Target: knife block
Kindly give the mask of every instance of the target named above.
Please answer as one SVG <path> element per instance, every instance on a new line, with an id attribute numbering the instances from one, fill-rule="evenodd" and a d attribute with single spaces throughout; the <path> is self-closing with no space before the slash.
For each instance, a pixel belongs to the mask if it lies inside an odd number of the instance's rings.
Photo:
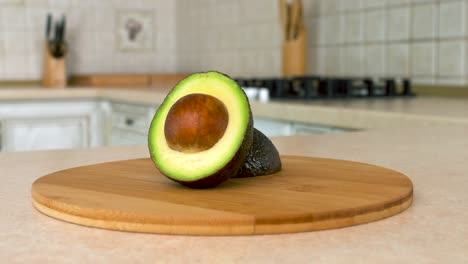
<path id="1" fill-rule="evenodd" d="M 43 71 L 42 86 L 46 88 L 65 88 L 67 84 L 66 67 L 66 57 L 65 55 L 60 58 L 53 57 L 46 42 L 44 49 L 44 58 Z"/>
<path id="2" fill-rule="evenodd" d="M 302 30 L 296 39 L 288 40 L 284 40 L 282 47 L 282 67 L 283 77 L 303 76 L 306 74 L 307 48 L 307 35 L 305 30 Z"/>

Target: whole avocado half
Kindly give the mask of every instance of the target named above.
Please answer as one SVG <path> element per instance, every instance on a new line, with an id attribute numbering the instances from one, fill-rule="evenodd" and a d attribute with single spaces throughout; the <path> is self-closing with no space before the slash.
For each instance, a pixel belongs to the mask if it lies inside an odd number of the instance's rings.
<path id="1" fill-rule="evenodd" d="M 279 153 L 274 145 L 270 140 L 270 139 L 257 129 L 254 129 L 253 142 L 245 161 L 243 165 L 240 169 L 235 177 L 239 178 L 244 177 L 250 177 L 267 175 L 275 173 L 280 171 L 282 167 Z"/>
<path id="2" fill-rule="evenodd" d="M 178 83 L 168 94 L 154 116 L 149 129 L 148 140 L 148 145 L 151 158 L 157 169 L 168 178 L 181 184 L 193 188 L 209 188 L 217 185 L 236 175 L 244 163 L 253 142 L 253 119 L 248 99 L 241 87 L 233 80 L 224 74 L 212 71 L 192 74 Z"/>

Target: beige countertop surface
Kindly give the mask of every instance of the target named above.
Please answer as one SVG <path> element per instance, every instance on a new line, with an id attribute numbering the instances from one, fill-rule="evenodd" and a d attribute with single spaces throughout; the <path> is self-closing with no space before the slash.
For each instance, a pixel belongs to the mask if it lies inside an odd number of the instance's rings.
<path id="1" fill-rule="evenodd" d="M 266 104 L 252 103 L 253 110 L 268 118 L 268 112 L 283 110 L 279 118 L 288 120 L 288 114 L 337 118 L 334 122 L 353 118 L 361 123 L 353 127 L 368 128 L 362 131 L 345 133 L 284 137 L 274 138 L 274 143 L 282 154 L 313 156 L 351 160 L 379 165 L 402 172 L 412 180 L 414 185 L 414 203 L 409 209 L 395 216 L 375 222 L 351 227 L 322 231 L 277 235 L 213 237 L 143 234 L 103 230 L 85 227 L 59 221 L 43 215 L 34 209 L 31 203 L 30 191 L 32 182 L 42 176 L 55 171 L 81 165 L 149 156 L 146 146 L 115 147 L 16 153 L 0 153 L 1 180 L 0 189 L 0 205 L 2 212 L 0 219 L 0 259 L 8 263 L 232 263 L 468 263 L 468 121 L 464 114 L 468 113 L 466 101 L 453 99 L 417 98 L 399 102 L 382 101 L 370 106 L 365 102 L 324 102 L 315 104 L 274 102 Z M 0 100 L 96 98 L 153 104 L 164 97 L 162 93 L 143 91 L 75 89 L 52 92 L 35 89 L 24 89 L 19 92 L 8 90 L 0 90 Z M 294 117 L 309 122 L 317 122 L 314 118 Z M 388 124 L 377 119 L 392 116 L 386 120 Z M 419 109 L 425 105 L 427 109 Z"/>

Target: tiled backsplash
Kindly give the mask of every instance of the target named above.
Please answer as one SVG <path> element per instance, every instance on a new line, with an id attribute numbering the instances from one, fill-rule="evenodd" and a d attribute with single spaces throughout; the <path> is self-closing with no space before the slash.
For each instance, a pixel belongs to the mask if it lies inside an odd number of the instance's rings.
<path id="1" fill-rule="evenodd" d="M 186 72 L 215 69 L 236 76 L 246 75 L 251 76 L 279 75 L 281 68 L 281 35 L 278 17 L 277 0 L 243 0 L 235 1 L 223 0 L 219 1 L 205 0 L 179 0 L 177 6 L 177 22 L 178 34 L 177 49 L 178 53 L 177 66 L 179 71 Z"/>
<path id="2" fill-rule="evenodd" d="M 315 8 L 320 10 L 319 14 L 309 15 L 310 25 L 319 25 L 318 33 L 313 37 L 319 40 L 313 42 L 310 48 L 315 50 L 316 58 L 310 62 L 318 64 L 312 71 L 322 74 L 331 75 L 366 75 L 389 76 L 409 76 L 417 83 L 426 84 L 465 85 L 467 78 L 467 29 L 466 31 L 468 1 L 462 0 L 390 0 L 384 1 L 366 0 L 336 0 L 306 1 L 308 8 Z M 327 21 L 337 21 L 331 24 Z"/>
<path id="3" fill-rule="evenodd" d="M 308 72 L 314 74 L 349 76 L 410 76 L 416 83 L 427 84 L 464 85 L 467 80 L 467 57 L 468 40 L 467 22 L 468 0 L 303 0 L 308 34 Z M 281 34 L 279 30 L 278 6 L 275 0 L 238 1 L 220 0 L 207 0 L 203 1 L 179 0 L 177 8 L 178 48 L 178 71 L 192 71 L 212 69 L 219 69 L 236 76 L 276 76 L 281 74 Z"/>
<path id="4" fill-rule="evenodd" d="M 281 72 L 281 34 L 278 15 L 278 0 L 257 0 L 253 1 L 245 0 L 236 1 L 222 0 L 218 1 L 206 0 L 195 1 L 187 0 L 178 0 L 177 9 L 177 49 L 178 53 L 177 62 L 178 71 L 187 72 L 216 69 L 234 76 L 278 76 Z"/>
<path id="5" fill-rule="evenodd" d="M 100 0 L 96 1 L 86 0 L 0 0 L 0 80 L 37 80 L 41 78 L 42 70 L 46 15 L 50 11 L 57 20 L 64 13 L 67 19 L 67 27 L 66 38 L 69 47 L 68 56 L 68 72 L 73 74 L 130 72 L 135 73 L 164 72 L 176 72 L 176 26 L 174 17 L 176 5 L 174 1 L 156 0 Z M 127 15 L 141 15 L 150 31 L 146 33 L 145 42 L 140 46 L 126 46 L 120 42 L 120 19 Z"/>
<path id="6" fill-rule="evenodd" d="M 274 0 L 170 0 L 98 0 L 0 0 L 0 80 L 31 79 L 41 79 L 46 13 L 50 11 L 57 17 L 63 13 L 68 17 L 67 40 L 69 44 L 68 70 L 71 74 L 106 73 L 189 72 L 216 69 L 234 76 L 281 76 L 281 34 L 278 15 L 278 2 Z M 303 0 L 308 34 L 308 73 L 315 74 L 349 76 L 410 76 L 416 83 L 427 84 L 460 85 L 468 84 L 468 0 Z M 146 25 L 152 25 L 151 32 L 147 32 L 145 41 L 136 46 L 121 41 L 122 17 L 138 15 Z"/>

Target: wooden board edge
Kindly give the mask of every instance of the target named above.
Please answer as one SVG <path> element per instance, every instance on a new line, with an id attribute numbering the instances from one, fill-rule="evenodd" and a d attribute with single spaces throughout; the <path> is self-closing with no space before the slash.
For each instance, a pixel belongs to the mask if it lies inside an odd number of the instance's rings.
<path id="1" fill-rule="evenodd" d="M 175 226 L 149 223 L 135 223 L 116 221 L 93 219 L 64 213 L 45 206 L 33 199 L 32 200 L 33 206 L 40 212 L 50 217 L 70 223 L 88 227 L 119 231 L 160 234 L 175 235 L 195 235 L 200 236 L 204 235 L 209 236 L 218 236 L 223 235 L 227 236 L 232 235 L 253 235 L 253 225 L 223 226 L 215 226 L 210 224 L 204 225 L 179 225 Z"/>
<path id="2" fill-rule="evenodd" d="M 179 235 L 216 236 L 260 235 L 305 232 L 340 228 L 363 224 L 372 222 L 387 218 L 402 212 L 412 205 L 413 197 L 412 191 L 411 195 L 400 204 L 397 204 L 384 210 L 368 212 L 363 214 L 335 219 L 327 219 L 320 221 L 289 224 L 287 223 L 272 225 L 265 224 L 257 225 L 218 226 L 208 225 L 184 226 L 179 225 L 175 226 L 146 223 L 134 223 L 94 219 L 72 215 L 57 211 L 44 205 L 32 198 L 33 205 L 39 212 L 56 219 L 83 226 L 119 231 L 162 234 Z"/>
<path id="3" fill-rule="evenodd" d="M 209 236 L 232 235 L 252 235 L 254 226 L 254 218 L 247 222 L 242 222 L 234 221 L 224 225 L 214 224 L 210 222 L 195 225 L 182 223 L 175 223 L 170 225 L 166 224 L 150 222 L 142 222 L 128 221 L 120 219 L 116 220 L 103 219 L 99 219 L 81 215 L 78 215 L 73 212 L 68 212 L 63 208 L 71 206 L 69 205 L 64 206 L 59 202 L 53 201 L 37 192 L 35 185 L 38 184 L 36 180 L 33 184 L 31 190 L 31 197 L 33 206 L 41 213 L 48 216 L 62 221 L 87 227 L 91 227 L 110 230 L 132 232 L 177 235 L 204 235 Z"/>
<path id="4" fill-rule="evenodd" d="M 294 223 L 268 224 L 256 224 L 254 232 L 255 235 L 266 234 L 278 234 L 302 232 L 315 231 L 333 229 L 346 227 L 374 222 L 386 218 L 393 216 L 402 212 L 409 208 L 412 204 L 413 200 L 413 190 L 410 194 L 399 203 L 387 208 L 380 210 L 369 211 L 364 213 L 343 217 L 337 218 L 329 218 L 318 221 L 313 221 Z"/>

